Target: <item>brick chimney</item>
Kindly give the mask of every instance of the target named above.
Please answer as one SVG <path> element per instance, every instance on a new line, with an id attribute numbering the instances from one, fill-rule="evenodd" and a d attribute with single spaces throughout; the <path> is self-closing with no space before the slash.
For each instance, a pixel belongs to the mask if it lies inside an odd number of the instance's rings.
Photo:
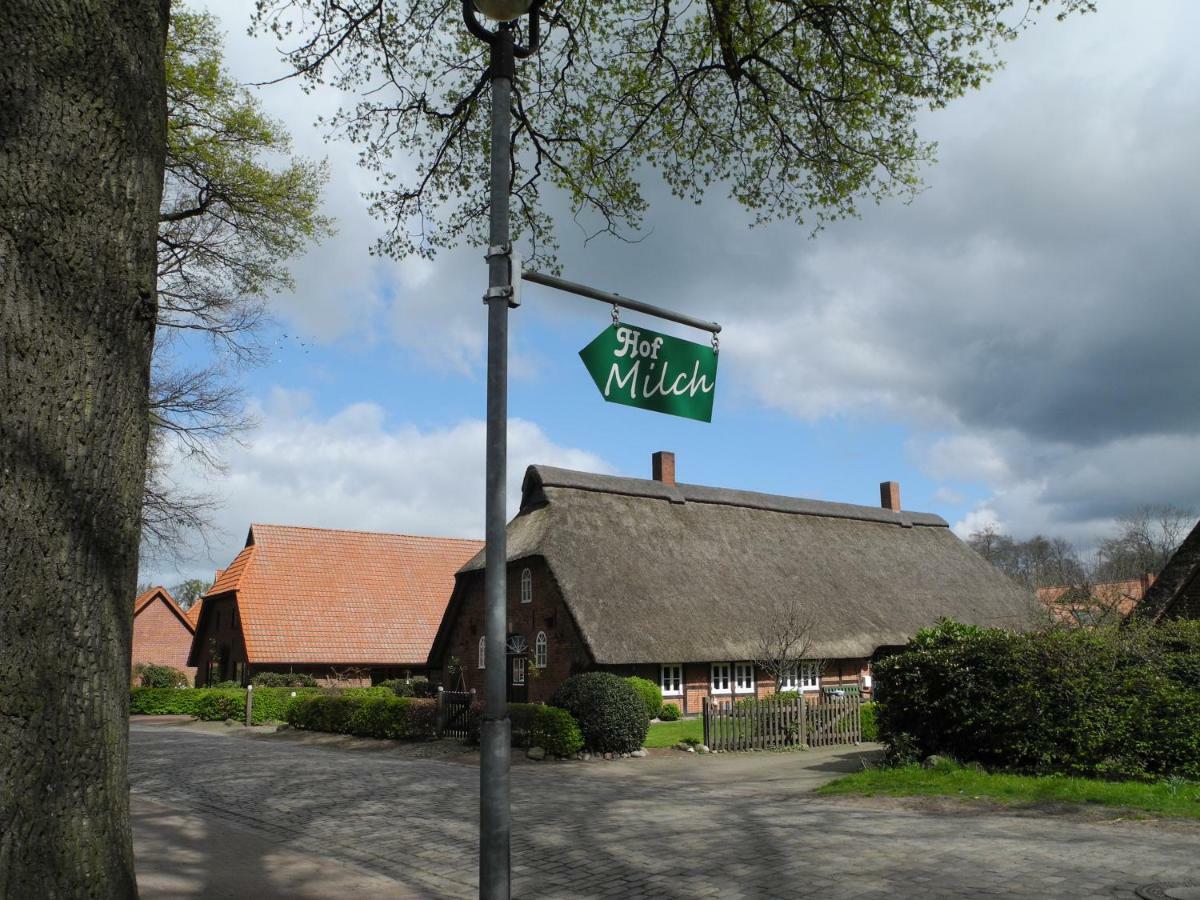
<path id="1" fill-rule="evenodd" d="M 652 454 L 652 479 L 669 485 L 675 485 L 675 453 L 668 451 L 657 451 Z"/>
<path id="2" fill-rule="evenodd" d="M 900 494 L 900 486 L 898 482 L 892 481 L 880 482 L 880 488 L 881 504 L 882 508 L 897 512 L 901 511 Z"/>

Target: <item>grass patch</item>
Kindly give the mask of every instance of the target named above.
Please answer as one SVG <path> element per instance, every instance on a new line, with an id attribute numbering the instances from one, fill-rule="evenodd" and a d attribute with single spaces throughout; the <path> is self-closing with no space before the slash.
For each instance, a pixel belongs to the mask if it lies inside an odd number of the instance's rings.
<path id="1" fill-rule="evenodd" d="M 699 718 L 683 719 L 672 722 L 663 722 L 651 723 L 644 744 L 645 748 L 659 748 L 670 747 L 687 738 L 693 738 L 697 741 L 703 741 L 703 721 Z"/>
<path id="2" fill-rule="evenodd" d="M 1030 776 L 986 773 L 949 763 L 929 770 L 916 766 L 865 770 L 839 779 L 820 788 L 819 793 L 831 795 L 891 796 L 895 797 L 932 796 L 983 799 L 1007 805 L 1032 805 L 1048 803 L 1099 805 L 1121 809 L 1141 811 L 1164 817 L 1200 819 L 1200 783 L 1173 778 L 1153 783 L 1104 781 L 1062 776 Z"/>

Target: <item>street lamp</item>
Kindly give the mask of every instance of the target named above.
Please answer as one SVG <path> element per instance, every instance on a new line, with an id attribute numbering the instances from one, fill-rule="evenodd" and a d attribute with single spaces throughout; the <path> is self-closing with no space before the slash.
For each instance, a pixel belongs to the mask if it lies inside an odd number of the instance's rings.
<path id="1" fill-rule="evenodd" d="M 474 6 L 481 13 L 491 19 L 501 22 L 506 22 L 515 20 L 528 13 L 533 5 L 533 0 L 474 0 Z"/>
<path id="2" fill-rule="evenodd" d="M 462 0 L 462 11 L 467 30 L 490 46 L 491 110 L 489 268 L 489 286 L 484 298 L 488 311 L 485 537 L 485 698 L 480 733 L 480 843 L 479 896 L 485 900 L 507 900 L 510 896 L 510 780 L 511 725 L 506 706 L 506 581 L 507 355 L 509 306 L 516 306 L 514 257 L 510 243 L 509 212 L 512 83 L 515 75 L 515 59 L 527 57 L 536 51 L 539 41 L 539 0 Z M 517 46 L 513 37 L 515 20 L 529 13 L 528 47 Z M 486 29 L 474 15 L 476 10 L 501 23 L 495 30 Z"/>

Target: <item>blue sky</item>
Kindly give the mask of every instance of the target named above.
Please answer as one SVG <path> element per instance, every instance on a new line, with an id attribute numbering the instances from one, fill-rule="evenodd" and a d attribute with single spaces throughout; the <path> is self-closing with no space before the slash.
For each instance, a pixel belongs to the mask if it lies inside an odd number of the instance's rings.
<path id="1" fill-rule="evenodd" d="M 1143 502 L 1200 508 L 1200 372 L 1194 337 L 1200 332 L 1198 191 L 1200 65 L 1188 37 L 1200 32 L 1200 9 L 1182 0 L 1104 5 L 1097 15 L 1040 24 L 1003 52 L 1009 67 L 982 91 L 922 120 L 923 133 L 939 141 L 939 163 L 925 171 L 926 190 L 910 204 L 887 203 L 811 238 L 796 225 L 748 229 L 746 214 L 718 193 L 696 208 L 651 185 L 647 235 L 640 243 L 585 242 L 564 226 L 560 259 L 565 276 L 724 324 L 714 421 L 708 425 L 603 403 L 576 353 L 610 322 L 603 305 L 527 284 L 524 305 L 512 315 L 510 500 L 524 466 L 533 461 L 648 477 L 652 450 L 676 451 L 680 480 L 875 505 L 881 479 L 901 481 L 904 506 L 943 514 L 961 534 L 990 523 L 1019 534 L 1060 533 L 1085 546 L 1111 528 L 1112 518 Z M 227 450 L 224 476 L 178 467 L 179 484 L 213 492 L 223 503 L 210 539 L 181 549 L 179 561 L 147 561 L 142 577 L 171 583 L 229 562 L 251 521 L 472 536 L 482 533 L 484 267 L 478 248 L 458 248 L 432 260 L 383 261 L 367 252 L 383 225 L 369 217 L 361 194 L 372 186 L 350 146 L 326 140 L 312 122 L 344 100 L 331 90 L 305 95 L 292 83 L 257 90 L 264 107 L 292 130 L 297 154 L 328 158 L 332 176 L 325 203 L 339 234 L 295 261 L 296 292 L 273 299 L 270 364 L 239 374 L 260 426 Z M 283 72 L 272 42 L 245 35 L 248 14 L 242 3 L 211 1 L 228 32 L 228 68 L 247 83 Z M 707 335 L 626 313 L 624 319 L 699 341 Z"/>

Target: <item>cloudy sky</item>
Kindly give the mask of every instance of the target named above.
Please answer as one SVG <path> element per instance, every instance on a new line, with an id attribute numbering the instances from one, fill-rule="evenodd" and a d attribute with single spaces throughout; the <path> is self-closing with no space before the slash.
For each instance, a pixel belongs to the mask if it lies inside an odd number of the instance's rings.
<path id="1" fill-rule="evenodd" d="M 963 535 L 990 522 L 1021 537 L 1039 532 L 1066 536 L 1085 546 L 1108 531 L 1113 517 L 1142 503 L 1168 503 L 1200 510 L 1200 147 L 1200 59 L 1191 47 L 1200 29 L 1200 6 L 1188 0 L 1146 0 L 1140 3 L 1102 2 L 1098 14 L 1042 23 L 1003 51 L 1008 65 L 985 89 L 923 119 L 922 134 L 939 142 L 939 162 L 925 172 L 926 189 L 912 204 L 887 203 L 809 239 L 807 230 L 785 225 L 748 229 L 746 214 L 718 195 L 698 209 L 653 190 L 647 237 L 638 244 L 583 242 L 571 227 L 562 229 L 564 273 L 571 278 L 720 321 L 724 326 L 715 414 L 711 426 L 603 403 L 575 354 L 610 321 L 604 306 L 531 286 L 513 317 L 509 502 L 532 461 L 648 477 L 652 450 L 675 450 L 680 480 L 857 503 L 877 504 L 879 480 L 900 480 L 905 507 L 940 513 Z M 383 225 L 369 217 L 361 194 L 373 186 L 351 146 L 328 142 L 313 121 L 335 110 L 343 98 L 287 83 L 257 90 L 265 109 L 290 127 L 298 154 L 329 159 L 332 175 L 325 203 L 339 234 L 296 262 L 297 292 L 273 299 L 272 361 L 243 377 L 260 426 L 227 451 L 226 475 L 177 470 L 179 483 L 219 495 L 218 531 L 182 550 L 180 561 L 147 561 L 142 577 L 172 583 L 227 564 L 253 521 L 478 537 L 483 530 L 484 266 L 476 249 L 453 251 L 430 261 L 382 261 L 367 252 Z M 226 29 L 229 70 L 246 83 L 284 72 L 272 41 L 247 36 L 248 8 L 239 0 L 209 0 Z M 696 334 L 629 315 L 628 320 L 696 339 Z"/>

